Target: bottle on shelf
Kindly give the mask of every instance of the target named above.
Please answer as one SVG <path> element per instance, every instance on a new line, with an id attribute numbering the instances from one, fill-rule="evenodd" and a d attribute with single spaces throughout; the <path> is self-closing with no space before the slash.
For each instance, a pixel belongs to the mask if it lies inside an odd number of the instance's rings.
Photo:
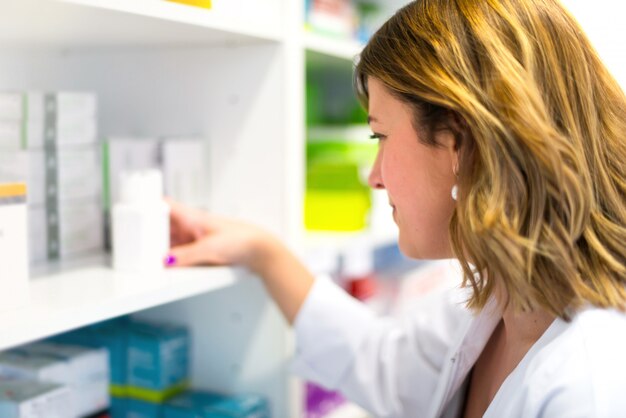
<path id="1" fill-rule="evenodd" d="M 121 177 L 120 201 L 113 207 L 112 220 L 113 266 L 115 270 L 133 272 L 157 271 L 163 269 L 163 260 L 169 248 L 169 207 L 163 198 L 163 181 L 161 172 L 157 170 L 142 171 L 123 173 Z"/>

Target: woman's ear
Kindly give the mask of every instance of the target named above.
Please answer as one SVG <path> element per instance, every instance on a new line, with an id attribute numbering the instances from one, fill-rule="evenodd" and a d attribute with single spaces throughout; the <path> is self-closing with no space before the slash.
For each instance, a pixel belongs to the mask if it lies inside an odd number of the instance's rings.
<path id="1" fill-rule="evenodd" d="M 465 138 L 469 135 L 469 126 L 464 117 L 457 112 L 450 110 L 448 117 L 448 124 L 449 128 L 452 132 L 455 139 L 455 147 L 458 151 L 460 149 L 463 143 Z"/>
<path id="2" fill-rule="evenodd" d="M 455 176 L 459 174 L 460 156 L 461 149 L 466 140 L 465 140 L 469 134 L 469 128 L 464 118 L 459 113 L 450 110 L 448 113 L 447 121 L 447 128 L 444 134 L 440 140 L 440 143 L 449 151 L 451 164 L 451 169 Z"/>

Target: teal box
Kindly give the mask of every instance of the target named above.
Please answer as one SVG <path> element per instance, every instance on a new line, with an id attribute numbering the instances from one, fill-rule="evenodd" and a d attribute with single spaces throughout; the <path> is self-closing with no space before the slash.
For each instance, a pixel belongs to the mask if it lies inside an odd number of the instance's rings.
<path id="1" fill-rule="evenodd" d="M 242 395 L 228 396 L 208 392 L 194 391 L 188 391 L 171 399 L 164 405 L 162 418 L 270 418 L 271 416 L 269 405 L 265 397 L 258 395 Z"/>
<path id="2" fill-rule="evenodd" d="M 182 326 L 160 325 L 138 322 L 131 322 L 129 327 L 127 369 L 127 386 L 157 391 L 164 391 L 189 380 L 189 364 L 190 336 L 188 330 Z"/>
<path id="3" fill-rule="evenodd" d="M 127 418 L 128 403 L 128 399 L 120 397 L 112 396 L 111 399 L 111 403 L 109 411 L 110 418 Z"/>
<path id="4" fill-rule="evenodd" d="M 162 405 L 157 403 L 152 403 L 128 398 L 112 397 L 111 406 L 109 413 L 110 418 L 162 418 Z"/>
<path id="5" fill-rule="evenodd" d="M 157 403 L 153 403 L 132 399 L 126 399 L 126 413 L 122 418 L 162 418 L 162 405 Z"/>
<path id="6" fill-rule="evenodd" d="M 57 343 L 78 345 L 87 347 L 96 348 L 105 347 L 109 352 L 109 358 L 111 374 L 111 384 L 118 386 L 126 386 L 127 371 L 128 327 L 129 321 L 127 317 L 123 317 L 103 322 L 53 337 L 50 340 Z"/>

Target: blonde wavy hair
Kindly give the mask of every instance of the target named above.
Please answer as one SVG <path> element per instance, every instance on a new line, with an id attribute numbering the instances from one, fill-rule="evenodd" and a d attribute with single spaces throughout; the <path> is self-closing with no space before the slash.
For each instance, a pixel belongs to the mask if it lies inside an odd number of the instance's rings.
<path id="1" fill-rule="evenodd" d="M 437 147 L 435 132 L 441 129 L 453 130 L 459 152 L 459 197 L 449 230 L 453 250 L 465 272 L 464 285 L 474 288 L 468 306 L 481 309 L 495 290 L 493 277 L 502 282 L 514 309 L 525 311 L 539 307 L 568 320 L 572 312 L 589 303 L 598 307 L 626 309 L 626 98 L 573 17 L 555 0 L 417 0 L 402 8 L 374 35 L 360 56 L 355 71 L 355 84 L 359 97 L 367 107 L 367 77 L 374 77 L 386 85 L 390 92 L 415 108 L 415 127 L 424 142 Z"/>

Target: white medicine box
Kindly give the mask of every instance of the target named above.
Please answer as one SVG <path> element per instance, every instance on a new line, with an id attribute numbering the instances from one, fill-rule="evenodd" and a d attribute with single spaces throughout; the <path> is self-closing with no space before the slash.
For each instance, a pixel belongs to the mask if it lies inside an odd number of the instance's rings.
<path id="1" fill-rule="evenodd" d="M 28 266 L 28 260 L 26 188 L 25 184 L 18 183 L 14 184 L 0 184 L 0 312 L 21 307 L 28 300 L 28 279 L 29 275 Z"/>

